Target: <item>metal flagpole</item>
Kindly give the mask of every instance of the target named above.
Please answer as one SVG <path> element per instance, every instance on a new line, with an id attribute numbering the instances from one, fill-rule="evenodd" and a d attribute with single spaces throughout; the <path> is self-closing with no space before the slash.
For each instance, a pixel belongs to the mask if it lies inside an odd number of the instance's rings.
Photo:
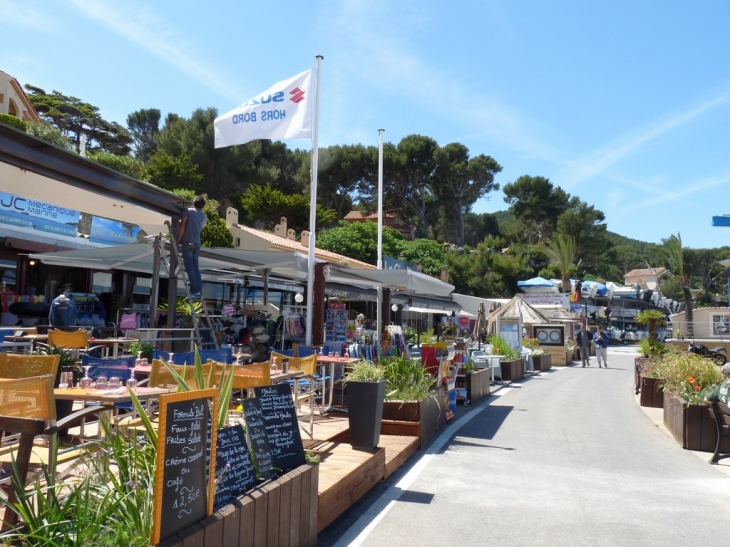
<path id="1" fill-rule="evenodd" d="M 383 224 L 383 135 L 384 129 L 379 129 L 379 148 L 378 171 L 378 230 L 377 253 L 377 269 L 382 271 L 383 267 L 382 246 Z M 377 333 L 377 339 L 379 343 L 383 330 L 382 319 L 382 311 L 383 303 L 382 286 L 378 286 L 377 291 L 377 319 L 376 323 Z"/>
<path id="2" fill-rule="evenodd" d="M 307 291 L 306 314 L 306 345 L 312 346 L 313 310 L 314 273 L 315 265 L 315 248 L 317 189 L 318 163 L 318 143 L 319 123 L 321 68 L 321 62 L 324 57 L 318 54 L 317 58 L 316 92 L 313 134 L 313 149 L 312 154 L 310 200 L 310 220 L 309 225 L 310 229 L 308 253 L 308 274 Z"/>

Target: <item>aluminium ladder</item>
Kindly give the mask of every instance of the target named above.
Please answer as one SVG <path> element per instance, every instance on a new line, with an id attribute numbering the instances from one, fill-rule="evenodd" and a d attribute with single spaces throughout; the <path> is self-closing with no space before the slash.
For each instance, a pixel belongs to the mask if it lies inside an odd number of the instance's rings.
<path id="1" fill-rule="evenodd" d="M 169 222 L 166 222 L 170 235 L 171 248 L 176 258 L 178 267 L 178 273 L 182 273 L 182 277 L 186 291 L 186 301 L 189 306 L 197 345 L 199 349 L 202 349 L 202 336 L 200 330 L 200 320 L 195 305 L 196 301 L 201 303 L 202 313 L 204 317 L 214 345 L 215 349 L 219 349 L 219 345 L 208 310 L 204 297 L 197 299 L 193 299 L 191 294 L 189 277 L 185 268 L 181 252 L 177 244 L 177 239 Z"/>

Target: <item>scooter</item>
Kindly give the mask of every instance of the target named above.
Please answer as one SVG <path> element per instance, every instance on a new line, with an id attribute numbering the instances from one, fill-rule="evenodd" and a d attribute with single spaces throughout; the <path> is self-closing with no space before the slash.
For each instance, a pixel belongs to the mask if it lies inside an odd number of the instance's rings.
<path id="1" fill-rule="evenodd" d="M 711 359 L 716 365 L 721 366 L 725 364 L 728 359 L 726 355 L 726 347 L 709 348 L 702 344 L 692 342 L 689 344 L 688 351 L 696 355 L 706 358 Z"/>

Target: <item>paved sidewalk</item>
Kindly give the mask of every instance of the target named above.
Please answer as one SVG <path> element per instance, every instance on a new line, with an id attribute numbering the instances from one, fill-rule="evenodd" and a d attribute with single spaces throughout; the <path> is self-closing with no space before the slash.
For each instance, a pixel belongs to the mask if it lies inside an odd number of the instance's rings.
<path id="1" fill-rule="evenodd" d="M 658 547 L 674 544 L 715 544 L 730 527 L 730 464 L 713 466 L 706 462 L 711 455 L 683 450 L 661 425 L 661 409 L 642 409 L 633 394 L 633 354 L 629 348 L 609 351 L 609 369 L 575 367 L 557 368 L 503 388 L 487 400 L 459 409 L 457 420 L 440 433 L 426 451 L 418 453 L 392 477 L 375 488 L 338 521 L 320 534 L 318 545 L 394 545 L 419 547 L 444 544 L 517 546 L 530 545 L 636 545 Z"/>

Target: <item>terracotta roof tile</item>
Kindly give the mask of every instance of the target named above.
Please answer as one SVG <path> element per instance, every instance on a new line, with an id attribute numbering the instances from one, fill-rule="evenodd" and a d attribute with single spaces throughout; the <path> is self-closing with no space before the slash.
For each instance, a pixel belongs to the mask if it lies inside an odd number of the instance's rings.
<path id="1" fill-rule="evenodd" d="M 286 238 L 267 232 L 255 229 L 244 225 L 236 224 L 235 226 L 245 232 L 269 242 L 273 247 L 282 250 L 290 250 L 308 254 L 308 248 L 303 245 L 298 241 Z M 343 265 L 365 269 L 376 269 L 376 266 L 322 249 L 315 248 L 315 257 L 326 261 Z"/>

